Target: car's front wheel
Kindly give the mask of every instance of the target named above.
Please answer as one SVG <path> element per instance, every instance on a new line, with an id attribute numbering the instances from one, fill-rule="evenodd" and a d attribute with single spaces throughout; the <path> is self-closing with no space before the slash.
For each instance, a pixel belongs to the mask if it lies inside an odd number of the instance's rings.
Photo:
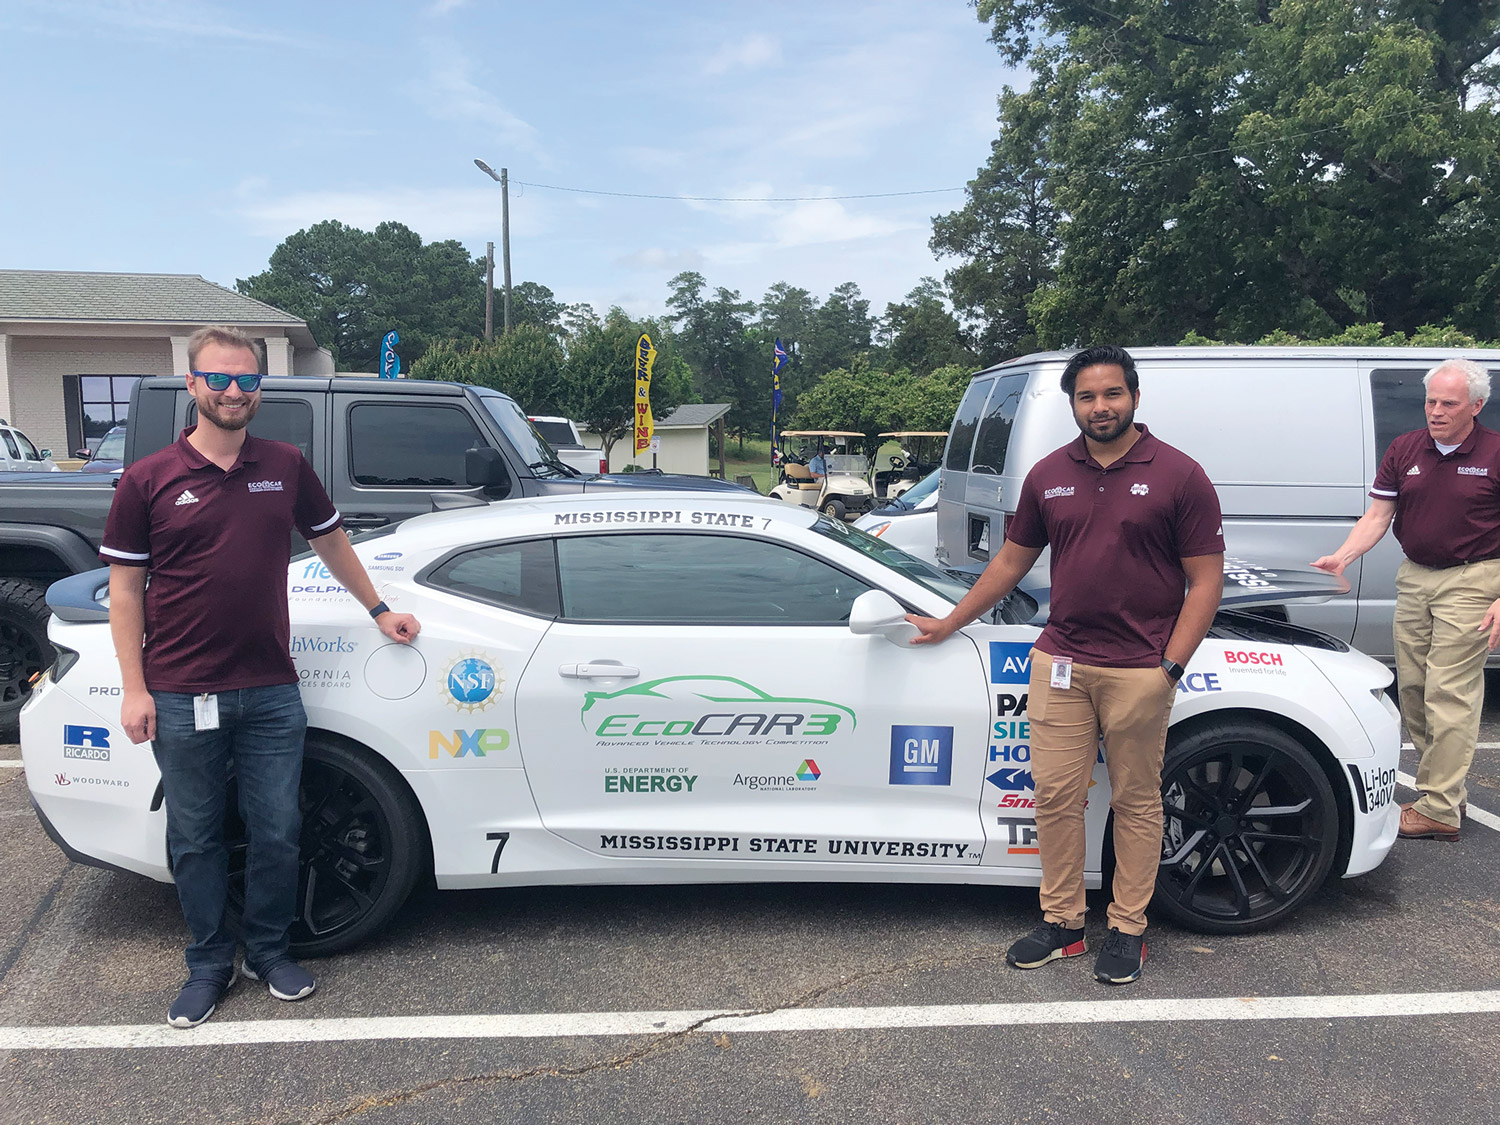
<path id="1" fill-rule="evenodd" d="M 1154 905 L 1180 924 L 1197 931 L 1227 934 L 1247 933 L 1273 926 L 1293 913 L 1326 881 L 1339 841 L 1339 806 L 1328 780 L 1312 753 L 1293 737 L 1274 727 L 1248 722 L 1220 722 L 1198 728 L 1168 747 L 1163 772 L 1164 835 Z"/>
<path id="2" fill-rule="evenodd" d="M 312 733 L 306 742 L 299 803 L 302 820 L 298 897 L 291 932 L 291 952 L 297 956 L 324 956 L 355 946 L 385 926 L 410 895 L 426 862 L 426 837 L 415 801 L 392 768 L 369 753 Z M 225 827 L 229 850 L 229 925 L 238 931 L 243 911 L 247 849 L 244 826 L 238 815 L 235 793 L 231 793 Z"/>

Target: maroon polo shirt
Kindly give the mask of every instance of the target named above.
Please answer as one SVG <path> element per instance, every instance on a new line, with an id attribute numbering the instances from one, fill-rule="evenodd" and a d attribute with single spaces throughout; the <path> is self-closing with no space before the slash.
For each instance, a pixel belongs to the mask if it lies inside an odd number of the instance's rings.
<path id="1" fill-rule="evenodd" d="M 1216 492 L 1200 466 L 1184 453 L 1152 436 L 1144 425 L 1136 424 L 1141 436 L 1124 456 L 1104 468 L 1089 455 L 1084 436 L 1043 458 L 1028 474 L 1005 536 L 1024 548 L 1051 547 L 1051 603 L 1048 624 L 1036 644 L 1042 651 L 1090 665 L 1127 668 L 1158 666 L 1184 601 L 1186 578 L 1181 559 L 1223 553 L 1222 517 Z"/>
<path id="2" fill-rule="evenodd" d="M 150 578 L 145 597 L 144 673 L 147 689 L 169 692 L 214 692 L 298 682 L 291 656 L 287 584 L 292 529 L 311 539 L 341 527 L 341 518 L 309 464 L 294 445 L 247 436 L 237 461 L 225 472 L 188 444 L 189 427 L 177 442 L 129 466 L 119 479 L 99 553 L 106 564 L 149 567 Z"/>
<path id="3" fill-rule="evenodd" d="M 1407 558 L 1426 567 L 1443 568 L 1500 557 L 1500 434 L 1476 423 L 1467 437 L 1451 454 L 1441 454 L 1426 428 L 1400 435 L 1392 441 L 1381 462 L 1369 495 L 1373 498 L 1396 501 L 1394 532 Z"/>

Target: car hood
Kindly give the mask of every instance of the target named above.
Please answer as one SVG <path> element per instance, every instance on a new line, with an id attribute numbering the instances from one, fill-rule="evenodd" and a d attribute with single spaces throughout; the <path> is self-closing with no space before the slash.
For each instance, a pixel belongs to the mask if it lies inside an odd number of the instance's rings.
<path id="1" fill-rule="evenodd" d="M 601 475 L 588 478 L 584 485 L 584 491 L 589 494 L 623 490 L 658 490 L 727 491 L 739 493 L 755 493 L 742 485 L 716 478 L 664 473 L 655 471 Z"/>

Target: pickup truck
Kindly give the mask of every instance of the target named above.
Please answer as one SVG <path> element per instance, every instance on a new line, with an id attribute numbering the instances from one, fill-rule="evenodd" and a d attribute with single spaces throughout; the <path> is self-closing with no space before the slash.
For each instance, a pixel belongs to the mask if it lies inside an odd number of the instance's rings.
<path id="1" fill-rule="evenodd" d="M 512 398 L 489 388 L 429 381 L 294 376 L 264 378 L 261 404 L 248 432 L 294 444 L 308 458 L 351 532 L 390 524 L 434 509 L 522 497 L 646 488 L 741 489 L 709 478 L 649 473 L 587 477 L 561 461 Z M 11 473 L 0 479 L 0 742 L 13 741 L 33 677 L 52 663 L 55 654 L 47 639 L 46 588 L 54 581 L 100 567 L 97 553 L 118 477 L 112 474 Z M 196 423 L 196 405 L 180 377 L 143 377 L 132 392 L 124 454 L 126 466 L 174 442 L 183 428 Z"/>
<path id="2" fill-rule="evenodd" d="M 550 416 L 528 416 L 534 427 L 557 453 L 559 459 L 588 476 L 607 472 L 607 465 L 602 450 L 587 447 L 583 442 L 575 424 L 570 418 Z"/>

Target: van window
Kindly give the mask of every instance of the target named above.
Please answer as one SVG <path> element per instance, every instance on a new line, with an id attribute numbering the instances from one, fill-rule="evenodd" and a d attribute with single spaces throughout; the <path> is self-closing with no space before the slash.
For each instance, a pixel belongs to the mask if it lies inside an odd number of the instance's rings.
<path id="1" fill-rule="evenodd" d="M 976 427 L 992 383 L 989 379 L 972 381 L 958 408 L 951 428 L 944 460 L 944 467 L 953 472 L 967 472 Z"/>
<path id="2" fill-rule="evenodd" d="M 978 429 L 971 471 L 998 474 L 1004 473 L 1006 454 L 1015 416 L 1030 375 L 1029 371 L 1020 371 L 997 378 Z"/>
<path id="3" fill-rule="evenodd" d="M 1424 408 L 1425 391 L 1422 381 L 1426 369 L 1376 369 L 1370 373 L 1375 433 L 1375 460 L 1370 470 L 1372 476 L 1382 460 L 1391 441 L 1402 433 L 1424 427 L 1426 423 Z"/>

